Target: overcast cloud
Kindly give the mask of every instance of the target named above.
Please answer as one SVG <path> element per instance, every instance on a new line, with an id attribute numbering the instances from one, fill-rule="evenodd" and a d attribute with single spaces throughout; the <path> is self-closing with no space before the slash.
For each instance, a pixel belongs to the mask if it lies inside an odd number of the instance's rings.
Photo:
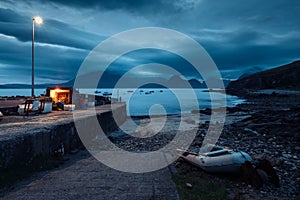
<path id="1" fill-rule="evenodd" d="M 74 78 L 79 67 L 88 53 L 102 41 L 107 38 L 122 31 L 134 28 L 152 26 L 170 28 L 188 35 L 200 43 L 212 57 L 220 70 L 224 78 L 234 79 L 252 68 L 266 69 L 274 67 L 300 59 L 300 2 L 296 1 L 276 0 L 271 1 L 245 0 L 216 1 L 202 0 L 180 0 L 176 1 L 168 0 L 149 1 L 145 0 L 114 0 L 106 1 L 102 0 L 84 1 L 79 0 L 71 1 L 50 0 L 46 1 L 39 0 L 33 1 L 26 0 L 22 1 L 2 0 L 0 6 L 0 84 L 15 83 L 25 83 L 30 84 L 31 76 L 31 18 L 37 14 L 43 17 L 45 23 L 41 26 L 36 25 L 35 31 L 36 47 L 36 79 L 38 83 L 61 82 Z M 137 65 L 158 62 L 172 66 L 183 73 L 188 78 L 192 78 L 194 72 L 175 56 L 164 52 L 133 52 L 118 60 L 111 70 L 122 73 Z M 156 68 L 146 73 L 136 72 L 138 76 L 153 74 L 162 75 Z M 170 77 L 170 74 L 165 73 L 165 77 Z"/>

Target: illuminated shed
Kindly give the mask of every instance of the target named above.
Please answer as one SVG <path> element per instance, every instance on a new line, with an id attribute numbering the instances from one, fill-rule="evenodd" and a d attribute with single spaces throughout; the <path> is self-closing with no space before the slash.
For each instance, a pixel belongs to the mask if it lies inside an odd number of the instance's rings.
<path id="1" fill-rule="evenodd" d="M 57 87 L 53 88 L 47 88 L 46 91 L 46 96 L 48 96 L 52 98 L 52 100 L 55 104 L 59 102 L 63 102 L 65 104 L 70 104 L 74 101 L 72 101 L 73 88 L 62 88 Z"/>

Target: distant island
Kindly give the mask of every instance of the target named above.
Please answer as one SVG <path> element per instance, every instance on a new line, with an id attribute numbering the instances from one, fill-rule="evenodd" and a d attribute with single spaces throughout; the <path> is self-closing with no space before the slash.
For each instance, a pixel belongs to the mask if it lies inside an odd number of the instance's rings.
<path id="1" fill-rule="evenodd" d="M 252 74 L 245 74 L 235 81 L 231 81 L 226 79 L 222 80 L 227 91 L 232 94 L 239 94 L 244 93 L 250 90 L 269 89 L 299 90 L 300 90 L 300 61 L 296 61 L 288 64 Z M 173 75 L 170 79 L 156 78 L 140 79 L 137 77 L 129 77 L 124 80 L 124 84 L 117 87 L 122 88 L 134 88 L 138 85 L 142 86 L 139 88 L 163 88 L 167 86 L 171 88 L 186 88 L 187 81 L 192 88 L 207 88 L 205 81 L 194 79 L 185 80 L 178 75 Z M 122 76 L 114 73 L 105 72 L 99 82 L 96 88 L 114 88 L 117 82 Z M 94 88 L 90 83 L 90 80 L 97 80 L 101 73 L 102 72 L 93 72 L 76 77 L 78 82 L 79 80 L 81 88 Z M 73 87 L 75 80 L 75 78 L 64 83 L 56 84 L 36 84 L 34 88 L 61 87 Z M 1 89 L 22 89 L 31 88 L 31 84 L 5 84 L 0 86 Z M 149 84 L 142 84 L 146 82 Z"/>
<path id="2" fill-rule="evenodd" d="M 140 88 L 166 88 L 167 86 L 170 88 L 186 88 L 187 83 L 193 88 L 207 88 L 205 81 L 197 80 L 199 79 L 194 79 L 186 80 L 177 75 L 173 75 L 170 79 L 156 78 L 143 79 L 135 78 L 128 78 L 124 82 L 126 83 L 117 87 L 122 88 L 134 88 L 138 85 L 140 85 Z M 122 77 L 115 74 L 105 74 L 101 79 L 98 84 L 97 88 L 114 88 L 116 83 Z M 90 80 L 99 80 L 96 78 L 100 77 L 100 72 L 93 72 L 77 77 L 77 81 L 79 81 L 82 88 L 91 88 L 95 87 L 90 84 Z M 71 80 L 64 83 L 56 84 L 36 84 L 34 88 L 60 87 L 74 87 L 75 78 Z M 0 85 L 0 89 L 27 89 L 31 88 L 31 84 L 7 84 L 3 85 Z M 223 80 L 225 87 L 229 84 L 230 80 Z M 148 84 L 143 84 L 144 82 L 148 82 Z"/>

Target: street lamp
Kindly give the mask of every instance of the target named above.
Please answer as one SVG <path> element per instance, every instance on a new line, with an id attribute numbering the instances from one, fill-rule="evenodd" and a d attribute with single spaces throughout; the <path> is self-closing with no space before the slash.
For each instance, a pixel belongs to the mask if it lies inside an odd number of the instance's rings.
<path id="1" fill-rule="evenodd" d="M 32 23 L 32 87 L 31 96 L 34 97 L 34 25 L 35 23 L 40 24 L 41 24 L 43 23 L 43 19 L 41 17 L 37 16 L 35 16 L 34 18 L 33 16 Z"/>

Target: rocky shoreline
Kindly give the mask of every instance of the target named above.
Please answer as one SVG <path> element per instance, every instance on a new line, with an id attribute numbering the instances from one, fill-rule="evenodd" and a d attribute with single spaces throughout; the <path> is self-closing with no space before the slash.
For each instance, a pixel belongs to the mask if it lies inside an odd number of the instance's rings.
<path id="1" fill-rule="evenodd" d="M 300 134 L 300 104 L 300 94 L 281 94 L 273 93 L 271 94 L 248 94 L 246 103 L 237 106 L 234 110 L 227 115 L 245 115 L 249 116 L 229 125 L 225 126 L 222 134 L 219 140 L 218 144 L 224 146 L 228 146 L 234 149 L 248 152 L 254 158 L 266 158 L 271 161 L 280 179 L 280 187 L 277 188 L 270 184 L 264 184 L 262 188 L 255 189 L 241 183 L 229 189 L 234 192 L 234 196 L 242 196 L 246 199 L 298 199 L 300 194 L 299 192 L 300 184 Z"/>
<path id="2" fill-rule="evenodd" d="M 228 110 L 228 116 L 244 116 L 243 118 L 224 127 L 222 135 L 219 139 L 218 144 L 224 146 L 228 146 L 236 150 L 241 150 L 249 153 L 254 158 L 266 158 L 271 161 L 280 179 L 280 187 L 277 188 L 270 184 L 264 184 L 262 188 L 256 189 L 243 183 L 232 184 L 228 184 L 229 196 L 233 198 L 258 199 L 295 199 L 299 198 L 300 176 L 300 170 L 299 172 L 300 163 L 299 159 L 300 155 L 300 111 L 300 96 L 298 93 L 292 94 L 283 94 L 273 93 L 269 94 L 259 93 L 249 93 L 243 96 L 248 101 L 236 107 Z"/>
<path id="3" fill-rule="evenodd" d="M 222 146 L 226 146 L 235 150 L 244 151 L 248 153 L 254 158 L 266 158 L 270 160 L 280 179 L 280 187 L 276 187 L 268 182 L 263 184 L 262 188 L 256 188 L 243 182 L 240 176 L 234 178 L 226 176 L 222 176 L 204 175 L 208 180 L 211 179 L 224 184 L 226 186 L 227 196 L 231 199 L 296 199 L 300 197 L 299 189 L 300 187 L 300 145 L 300 111 L 300 94 L 260 94 L 254 93 L 246 95 L 246 102 L 235 107 L 227 109 L 227 119 L 221 135 L 217 144 Z M 119 137 L 111 138 L 118 146 L 126 150 L 138 152 L 143 151 L 150 151 L 157 150 L 165 145 L 172 140 L 175 134 L 176 124 L 174 130 L 169 129 L 163 130 L 158 134 L 149 138 L 129 138 Z M 201 113 L 201 121 L 197 122 L 190 119 L 190 123 L 198 123 L 198 128 L 196 137 L 190 147 L 190 151 L 197 151 L 201 145 L 208 128 L 209 115 L 211 111 L 207 110 L 206 114 Z M 179 160 L 173 164 L 177 171 L 181 172 L 182 161 Z M 140 123 L 148 124 L 150 119 L 140 120 Z M 196 171 L 194 167 L 190 165 L 190 172 Z M 184 166 L 185 173 L 190 173 Z M 206 174 L 204 171 L 199 170 L 199 173 Z M 170 123 L 175 123 L 171 119 Z"/>
<path id="4" fill-rule="evenodd" d="M 249 93 L 242 97 L 247 100 L 244 103 L 232 108 L 227 108 L 226 122 L 217 144 L 222 146 L 226 146 L 235 150 L 244 151 L 248 153 L 254 158 L 266 158 L 271 161 L 280 179 L 280 187 L 276 187 L 268 182 L 264 183 L 262 187 L 256 188 L 243 182 L 241 176 L 221 175 L 209 174 L 195 167 L 190 165 L 179 159 L 170 166 L 174 171 L 175 174 L 179 174 L 184 176 L 197 174 L 194 179 L 201 179 L 220 184 L 226 188 L 226 196 L 230 199 L 299 199 L 300 195 L 299 191 L 300 185 L 300 125 L 300 93 L 266 93 Z M 200 119 L 198 122 L 196 117 L 199 113 L 193 113 L 185 115 L 175 115 L 167 116 L 166 124 L 158 134 L 152 135 L 158 130 L 152 130 L 146 125 L 152 120 L 148 118 L 134 119 L 135 123 L 141 126 L 139 134 L 143 134 L 144 138 L 131 137 L 122 133 L 122 129 L 109 135 L 109 138 L 119 147 L 127 151 L 140 152 L 154 151 L 160 149 L 171 141 L 176 134 L 181 119 L 190 126 L 187 130 L 179 132 L 181 135 L 194 130 L 197 134 L 189 149 L 192 151 L 197 151 L 201 145 L 209 127 L 210 113 L 219 111 L 207 109 L 200 112 Z M 152 121 L 159 123 L 161 120 L 157 115 Z M 148 133 L 150 137 L 146 137 Z"/>

